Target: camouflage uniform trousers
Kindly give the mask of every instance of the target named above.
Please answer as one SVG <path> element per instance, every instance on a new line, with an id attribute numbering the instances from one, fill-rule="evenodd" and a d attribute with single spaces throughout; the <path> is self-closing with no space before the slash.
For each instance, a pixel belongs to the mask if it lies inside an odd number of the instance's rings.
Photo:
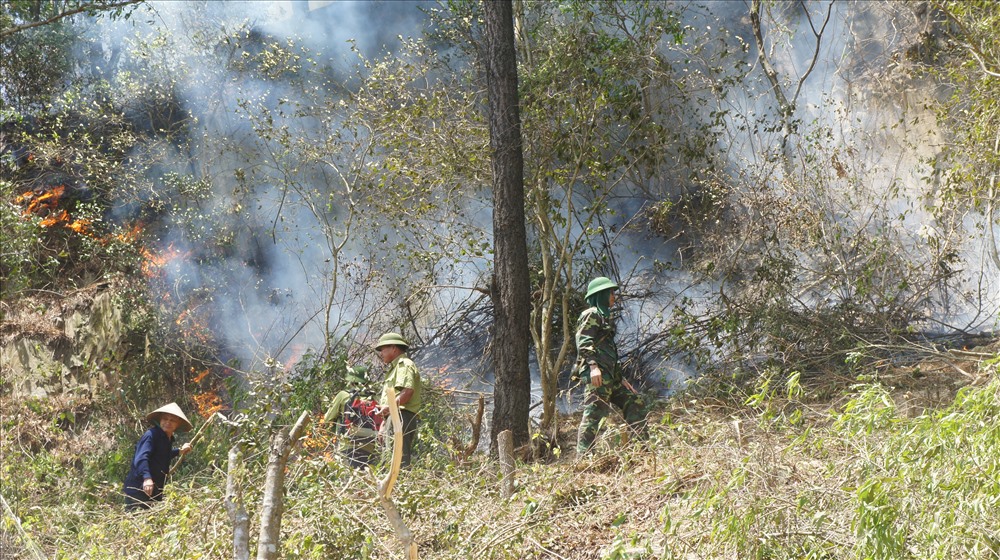
<path id="1" fill-rule="evenodd" d="M 593 445 L 599 430 L 601 421 L 611 412 L 611 405 L 617 407 L 630 427 L 633 436 L 643 439 L 647 436 L 646 421 L 646 409 L 641 399 L 625 387 L 621 381 L 617 380 L 598 387 L 588 384 L 586 389 L 583 414 L 578 432 L 577 452 L 582 454 L 587 452 Z"/>

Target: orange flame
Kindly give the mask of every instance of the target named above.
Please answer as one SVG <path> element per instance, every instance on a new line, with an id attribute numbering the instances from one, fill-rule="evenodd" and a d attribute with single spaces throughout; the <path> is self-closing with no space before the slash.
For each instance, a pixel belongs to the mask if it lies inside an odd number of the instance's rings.
<path id="1" fill-rule="evenodd" d="M 331 444 L 336 444 L 336 435 L 328 434 L 324 425 L 322 412 L 311 415 L 313 419 L 301 441 L 302 448 L 314 457 L 318 455 L 322 456 L 327 454 L 321 452 L 328 450 Z"/>
<path id="2" fill-rule="evenodd" d="M 16 197 L 15 202 L 26 205 L 22 212 L 23 216 L 39 215 L 46 211 L 47 215 L 39 224 L 46 228 L 61 225 L 80 234 L 91 235 L 89 229 L 92 222 L 86 219 L 72 220 L 68 211 L 64 209 L 56 211 L 60 201 L 67 187 L 61 185 L 52 188 L 45 192 L 40 194 L 33 191 L 28 191 Z"/>
<path id="3" fill-rule="evenodd" d="M 194 383 L 198 383 L 202 381 L 209 374 L 210 370 L 207 368 L 204 370 L 195 377 L 192 381 Z M 192 366 L 192 373 L 194 372 L 194 368 Z"/>
<path id="4" fill-rule="evenodd" d="M 305 352 L 306 346 L 302 344 L 297 344 L 292 346 L 291 350 L 291 354 L 286 363 L 283 370 L 287 373 L 287 372 L 291 371 L 294 366 L 301 358 Z"/>
<path id="5" fill-rule="evenodd" d="M 26 192 L 16 198 L 16 203 L 21 204 L 28 203 L 22 214 L 26 216 L 39 213 L 42 209 L 54 210 L 58 204 L 65 191 L 65 186 L 59 185 L 41 194 L 31 191 Z"/>
<path id="6" fill-rule="evenodd" d="M 196 405 L 198 414 L 207 419 L 217 412 L 228 409 L 219 395 L 213 391 L 208 392 L 196 395 L 193 398 Z"/>
<path id="7" fill-rule="evenodd" d="M 74 220 L 74 221 L 64 226 L 80 234 L 89 234 L 89 227 L 92 221 L 85 219 L 80 219 Z"/>
<path id="8" fill-rule="evenodd" d="M 198 309 L 197 306 L 183 310 L 178 316 L 175 322 L 185 336 L 195 339 L 203 344 L 209 344 L 212 340 L 212 333 L 201 317 L 197 313 Z"/>
<path id="9" fill-rule="evenodd" d="M 144 228 L 142 223 L 138 222 L 130 228 L 114 236 L 113 239 L 122 243 L 131 243 L 137 240 L 141 234 Z"/>
<path id="10" fill-rule="evenodd" d="M 171 262 L 179 258 L 184 258 L 190 255 L 190 251 L 180 251 L 171 244 L 161 254 L 156 254 L 144 248 L 140 250 L 144 259 L 141 266 L 141 270 L 145 276 L 151 277 L 156 275 Z"/>
<path id="11" fill-rule="evenodd" d="M 92 221 L 85 219 L 79 219 L 71 221 L 69 213 L 64 209 L 50 215 L 41 221 L 40 225 L 47 228 L 60 224 L 69 229 L 81 234 L 89 234 L 89 227 Z"/>
<path id="12" fill-rule="evenodd" d="M 50 227 L 59 223 L 68 221 L 69 215 L 66 210 L 60 210 L 60 211 L 47 217 L 40 222 L 40 225 L 44 227 Z"/>

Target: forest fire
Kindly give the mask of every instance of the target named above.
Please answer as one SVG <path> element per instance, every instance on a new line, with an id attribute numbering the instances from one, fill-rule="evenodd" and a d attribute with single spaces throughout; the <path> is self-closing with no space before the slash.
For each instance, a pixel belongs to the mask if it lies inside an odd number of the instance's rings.
<path id="1" fill-rule="evenodd" d="M 49 228 L 60 225 L 81 234 L 89 234 L 90 220 L 84 219 L 73 220 L 67 210 L 58 208 L 66 189 L 65 185 L 59 185 L 43 191 L 27 191 L 15 198 L 15 202 L 25 207 L 21 214 L 26 217 L 35 216 L 43 217 L 40 223 L 41 227 Z"/>
<path id="2" fill-rule="evenodd" d="M 141 266 L 141 270 L 144 276 L 151 278 L 160 274 L 163 269 L 176 260 L 185 258 L 190 255 L 190 251 L 182 251 L 177 249 L 171 244 L 162 252 L 157 254 L 145 248 L 140 249 L 143 259 Z"/>
<path id="3" fill-rule="evenodd" d="M 210 390 L 200 394 L 193 395 L 198 414 L 204 418 L 210 418 L 214 413 L 228 409 L 223 400 L 215 391 Z"/>
<path id="4" fill-rule="evenodd" d="M 306 433 L 301 440 L 301 444 L 303 448 L 310 456 L 315 457 L 319 456 L 323 458 L 325 462 L 331 462 L 335 459 L 329 449 L 337 444 L 338 434 L 333 433 L 329 433 L 329 428 L 324 421 L 324 414 L 318 413 L 312 415 L 312 420 L 309 424 Z"/>
<path id="5" fill-rule="evenodd" d="M 182 332 L 185 338 L 197 340 L 200 344 L 207 344 L 211 343 L 213 339 L 212 334 L 205 321 L 200 315 L 198 311 L 198 307 L 189 307 L 181 312 L 178 316 L 175 322 Z"/>
<path id="6" fill-rule="evenodd" d="M 440 387 L 445 395 L 453 394 L 457 388 L 458 381 L 454 375 L 448 373 L 449 370 L 452 364 L 445 364 L 438 368 L 437 375 L 437 383 Z"/>
<path id="7" fill-rule="evenodd" d="M 16 198 L 16 203 L 21 204 L 27 204 L 22 214 L 26 216 L 34 214 L 39 215 L 44 211 L 50 211 L 55 209 L 58 205 L 61 198 L 65 191 L 65 186 L 60 185 L 43 192 L 28 191 L 24 193 Z"/>
<path id="8" fill-rule="evenodd" d="M 302 344 L 294 344 L 290 350 L 290 355 L 286 362 L 285 362 L 283 370 L 287 373 L 292 371 L 295 365 L 300 361 L 306 350 L 306 346 Z"/>
<path id="9" fill-rule="evenodd" d="M 130 228 L 121 232 L 113 237 L 116 240 L 122 243 L 130 244 L 138 240 L 144 228 L 142 223 L 137 222 Z"/>
<path id="10" fill-rule="evenodd" d="M 195 376 L 192 380 L 193 383 L 199 383 L 209 375 L 210 369 L 206 368 Z M 195 368 L 191 367 L 192 373 L 194 373 L 194 369 Z"/>

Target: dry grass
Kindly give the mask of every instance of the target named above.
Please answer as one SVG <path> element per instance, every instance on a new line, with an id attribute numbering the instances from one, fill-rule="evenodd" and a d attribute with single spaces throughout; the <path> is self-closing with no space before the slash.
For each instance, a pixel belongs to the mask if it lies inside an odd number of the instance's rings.
<path id="1" fill-rule="evenodd" d="M 810 380 L 797 399 L 774 394 L 762 406 L 747 406 L 743 397 L 722 398 L 694 392 L 663 403 L 651 418 L 649 442 L 616 445 L 622 434 L 611 425 L 595 452 L 579 458 L 573 451 L 578 416 L 563 417 L 559 432 L 560 454 L 549 463 L 519 462 L 515 496 L 503 501 L 498 464 L 479 454 L 463 465 L 454 465 L 445 451 L 430 452 L 402 477 L 394 497 L 419 542 L 421 558 L 536 559 L 813 557 L 852 558 L 870 554 L 860 528 L 858 489 L 885 458 L 898 454 L 898 437 L 876 428 L 864 436 L 848 433 L 838 420 L 857 396 L 849 379 Z M 151 549 L 167 557 L 231 558 L 231 534 L 222 501 L 225 463 L 221 457 L 203 456 L 188 460 L 175 479 L 166 503 L 153 516 L 173 528 L 171 533 L 145 527 L 144 518 L 122 514 L 117 503 L 98 503 L 67 484 L 74 477 L 94 477 L 92 454 L 123 444 L 112 436 L 108 423 L 125 423 L 126 413 L 99 410 L 88 401 L 52 401 L 40 412 L 4 399 L 1 405 L 18 416 L 4 419 L 4 488 L 17 488 L 15 509 L 35 519 L 28 529 L 50 557 L 141 558 Z M 367 557 L 388 559 L 398 554 L 398 543 L 375 501 L 375 478 L 338 465 L 333 445 L 303 448 L 290 464 L 283 532 L 287 558 Z M 975 379 L 956 373 L 953 365 L 930 363 L 878 372 L 899 425 L 953 404 L 957 390 L 993 376 L 970 359 L 957 365 L 976 374 Z M 248 452 L 247 506 L 255 523 L 263 470 L 261 450 Z M 29 485 L 10 478 L 21 471 L 38 477 L 50 456 L 59 470 L 45 484 Z M 223 430 L 209 434 L 210 449 L 225 449 L 232 441 Z M 899 496 L 907 509 L 924 496 Z M 55 523 L 38 524 L 40 506 Z M 915 543 L 920 536 L 904 523 L 900 526 Z M 58 410 L 75 420 L 52 421 Z M 7 528 L 0 538 L 14 542 Z"/>

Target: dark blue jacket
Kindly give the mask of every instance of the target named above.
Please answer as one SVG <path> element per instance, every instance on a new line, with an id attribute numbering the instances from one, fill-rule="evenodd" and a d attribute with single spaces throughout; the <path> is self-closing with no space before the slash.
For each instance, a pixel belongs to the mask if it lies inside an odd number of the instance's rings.
<path id="1" fill-rule="evenodd" d="M 128 474 L 125 479 L 124 488 L 126 504 L 133 505 L 145 504 L 153 500 L 161 500 L 164 487 L 171 460 L 179 454 L 179 450 L 173 448 L 173 437 L 169 437 L 159 426 L 151 426 L 138 441 Z M 152 497 L 147 496 L 142 490 L 143 481 L 147 478 L 153 478 L 155 487 Z"/>

